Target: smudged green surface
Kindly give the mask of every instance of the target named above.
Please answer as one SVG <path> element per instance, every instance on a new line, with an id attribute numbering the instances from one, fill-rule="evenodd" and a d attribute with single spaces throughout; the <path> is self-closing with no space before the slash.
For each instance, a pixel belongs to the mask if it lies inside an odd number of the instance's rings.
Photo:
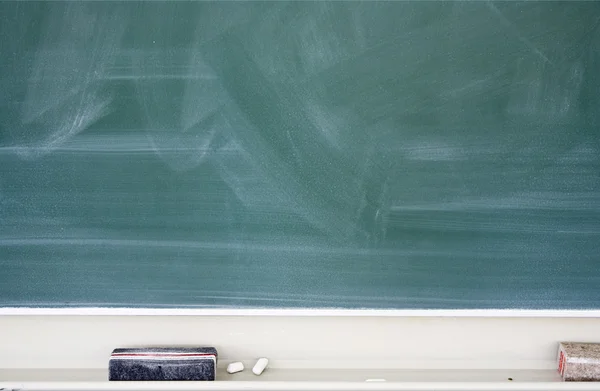
<path id="1" fill-rule="evenodd" d="M 592 2 L 403 2 L 70 2 L 0 2 L 0 306 L 301 307 L 394 308 L 600 308 L 600 3 Z"/>

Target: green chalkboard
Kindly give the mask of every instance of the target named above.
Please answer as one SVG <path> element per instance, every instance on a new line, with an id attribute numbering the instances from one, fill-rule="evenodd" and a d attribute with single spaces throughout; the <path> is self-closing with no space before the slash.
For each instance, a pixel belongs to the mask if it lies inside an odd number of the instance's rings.
<path id="1" fill-rule="evenodd" d="M 0 2 L 0 306 L 450 308 L 600 308 L 600 2 L 465 2 L 461 1 L 333 2 L 5 2 Z"/>

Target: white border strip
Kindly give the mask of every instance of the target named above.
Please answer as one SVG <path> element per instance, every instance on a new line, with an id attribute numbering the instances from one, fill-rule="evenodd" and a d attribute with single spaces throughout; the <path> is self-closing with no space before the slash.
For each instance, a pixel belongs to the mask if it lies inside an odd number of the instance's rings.
<path id="1" fill-rule="evenodd" d="M 35 316 L 50 316 L 54 315 L 69 316 L 266 316 L 343 317 L 489 317 L 498 317 L 523 318 L 527 317 L 564 318 L 600 318 L 600 310 L 532 310 L 498 309 L 452 310 L 387 310 L 365 309 L 174 309 L 152 308 L 42 308 L 17 307 L 0 308 L 0 316 L 14 316 L 18 315 Z"/>

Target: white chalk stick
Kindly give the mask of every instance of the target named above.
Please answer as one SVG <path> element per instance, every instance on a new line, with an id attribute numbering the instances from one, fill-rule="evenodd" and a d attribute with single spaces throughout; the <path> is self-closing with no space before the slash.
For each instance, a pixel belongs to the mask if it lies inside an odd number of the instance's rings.
<path id="1" fill-rule="evenodd" d="M 261 375 L 268 364 L 268 359 L 266 358 L 260 358 L 254 366 L 252 370 L 255 375 Z"/>
<path id="2" fill-rule="evenodd" d="M 228 365 L 226 371 L 231 374 L 239 372 L 244 370 L 244 366 L 242 362 L 233 362 Z"/>

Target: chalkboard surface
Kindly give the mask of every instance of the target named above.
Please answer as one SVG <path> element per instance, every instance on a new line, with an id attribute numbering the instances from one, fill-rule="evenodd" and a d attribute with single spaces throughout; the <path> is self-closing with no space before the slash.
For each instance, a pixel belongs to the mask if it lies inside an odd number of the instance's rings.
<path id="1" fill-rule="evenodd" d="M 594 2 L 245 2 L 62 2 L 0 2 L 0 306 L 271 307 L 412 308 L 600 308 L 600 3 Z"/>

